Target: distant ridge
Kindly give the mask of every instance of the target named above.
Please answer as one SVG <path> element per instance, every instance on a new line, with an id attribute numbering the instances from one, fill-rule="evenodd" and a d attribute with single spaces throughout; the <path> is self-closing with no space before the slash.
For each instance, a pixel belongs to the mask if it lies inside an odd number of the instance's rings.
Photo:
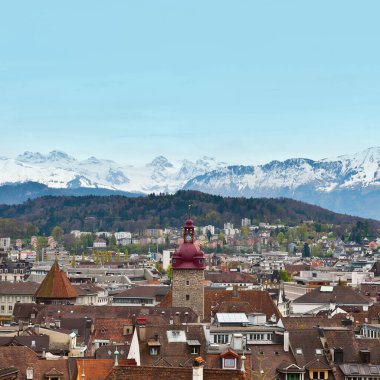
<path id="1" fill-rule="evenodd" d="M 150 195 L 143 197 L 105 196 L 93 196 L 71 197 L 63 196 L 55 197 L 51 196 L 30 200 L 20 205 L 10 206 L 0 205 L 0 217 L 16 219 L 26 222 L 30 222 L 39 228 L 42 233 L 49 234 L 54 226 L 59 225 L 67 232 L 76 229 L 82 230 L 115 231 L 140 231 L 146 228 L 160 228 L 181 226 L 187 214 L 189 203 L 193 204 L 192 215 L 197 226 L 212 224 L 222 228 L 224 222 L 231 222 L 240 227 L 241 218 L 247 217 L 255 221 L 293 225 L 309 220 L 325 224 L 352 225 L 362 218 L 338 214 L 320 207 L 289 199 L 269 199 L 237 198 L 216 196 L 195 191 L 180 191 L 174 194 Z M 380 222 L 372 222 L 374 226 L 380 227 Z"/>
<path id="2" fill-rule="evenodd" d="M 35 182 L 27 182 L 25 183 L 7 184 L 0 187 L 0 197 L 1 203 L 10 205 L 15 204 L 21 204 L 29 199 L 33 199 L 45 196 L 85 196 L 92 195 L 99 196 L 120 195 L 130 197 L 144 196 L 143 194 L 99 188 L 86 188 L 82 187 L 78 188 L 49 188 L 48 186 Z"/>
<path id="3" fill-rule="evenodd" d="M 305 158 L 294 158 L 283 161 L 273 161 L 263 165 L 229 165 L 206 156 L 194 161 L 186 160 L 171 163 L 165 156 L 158 156 L 149 163 L 139 167 L 114 162 L 110 160 L 91 157 L 85 160 L 78 160 L 64 152 L 52 151 L 46 155 L 36 152 L 26 152 L 13 159 L 0 156 L 0 203 L 15 204 L 37 197 L 47 195 L 120 195 L 133 196 L 154 193 L 174 193 L 179 190 L 194 190 L 216 195 L 239 197 L 291 198 L 320 206 L 338 212 L 376 219 L 380 219 L 380 147 L 373 147 L 352 155 L 340 156 L 317 161 Z M 9 188 L 10 183 L 17 187 Z M 36 184 L 45 185 L 39 188 Z"/>

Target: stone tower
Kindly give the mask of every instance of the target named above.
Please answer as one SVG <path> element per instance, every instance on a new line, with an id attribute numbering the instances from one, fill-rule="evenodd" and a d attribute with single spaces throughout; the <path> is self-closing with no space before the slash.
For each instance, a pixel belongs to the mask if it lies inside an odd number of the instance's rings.
<path id="1" fill-rule="evenodd" d="M 202 322 L 204 318 L 204 280 L 205 258 L 204 254 L 197 245 L 194 244 L 194 228 L 193 221 L 189 218 L 185 224 L 183 234 L 184 241 L 175 252 L 172 257 L 173 280 L 172 281 L 172 306 L 177 307 L 191 307 L 197 314 Z"/>
<path id="2" fill-rule="evenodd" d="M 66 275 L 59 267 L 57 260 L 55 262 L 37 290 L 35 294 L 36 303 L 53 304 L 74 304 L 78 296 L 77 292 Z"/>

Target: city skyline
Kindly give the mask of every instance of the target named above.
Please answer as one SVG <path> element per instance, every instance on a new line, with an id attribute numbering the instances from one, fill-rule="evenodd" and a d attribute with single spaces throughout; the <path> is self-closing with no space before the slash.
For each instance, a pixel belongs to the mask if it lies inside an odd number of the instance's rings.
<path id="1" fill-rule="evenodd" d="M 227 2 L 194 2 L 187 4 L 170 1 L 132 3 L 119 1 L 106 5 L 85 1 L 79 3 L 69 2 L 59 5 L 47 2 L 31 4 L 24 0 L 22 13 L 18 4 L 6 4 L 3 13 L 8 15 L 0 25 L 0 131 L 2 135 L 2 156 L 13 157 L 27 150 L 46 153 L 52 150 L 61 150 L 80 159 L 94 156 L 132 165 L 144 164 L 161 154 L 171 160 L 194 159 L 207 155 L 230 164 L 258 164 L 295 157 L 303 157 L 315 160 L 354 153 L 380 144 L 380 75 L 378 70 L 380 54 L 376 48 L 379 28 L 376 18 L 380 7 L 374 0 L 360 5 L 352 1 L 320 2 L 311 5 L 301 1 L 264 3 L 243 1 L 232 5 Z"/>

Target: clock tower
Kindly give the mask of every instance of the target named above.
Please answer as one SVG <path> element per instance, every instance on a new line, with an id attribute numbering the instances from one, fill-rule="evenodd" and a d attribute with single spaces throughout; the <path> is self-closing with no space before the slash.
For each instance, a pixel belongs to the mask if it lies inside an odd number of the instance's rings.
<path id="1" fill-rule="evenodd" d="M 198 246 L 194 244 L 194 228 L 193 221 L 189 218 L 186 222 L 183 229 L 183 237 L 184 241 L 172 256 L 172 268 L 173 272 L 172 287 L 172 306 L 177 307 L 191 307 L 197 314 L 202 322 L 204 318 L 204 280 L 205 258 L 204 252 L 200 250 Z"/>

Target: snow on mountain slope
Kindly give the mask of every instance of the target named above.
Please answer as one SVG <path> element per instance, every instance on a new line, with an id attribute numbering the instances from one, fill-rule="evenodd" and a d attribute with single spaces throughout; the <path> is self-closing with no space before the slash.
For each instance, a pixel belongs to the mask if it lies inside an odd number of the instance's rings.
<path id="1" fill-rule="evenodd" d="M 104 160 L 93 157 L 81 161 L 60 151 L 52 151 L 46 155 L 36 152 L 25 152 L 14 159 L 0 158 L 0 184 L 31 182 L 38 182 L 53 188 L 101 188 L 105 189 L 147 193 L 156 192 L 175 192 L 194 176 L 224 165 L 223 163 L 217 163 L 213 158 L 205 157 L 195 162 L 187 161 L 179 162 L 176 166 L 162 156 L 157 157 L 148 164 L 142 167 L 136 167 L 129 165 L 122 165 L 110 160 Z"/>
<path id="2" fill-rule="evenodd" d="M 81 161 L 60 151 L 53 151 L 45 155 L 37 152 L 25 152 L 14 159 L 0 157 L 0 184 L 27 182 L 31 181 L 41 183 L 53 188 L 101 188 L 105 189 L 147 193 L 156 192 L 174 192 L 181 188 L 198 190 L 216 194 L 235 196 L 288 196 L 302 189 L 308 188 L 320 193 L 327 193 L 338 190 L 374 187 L 378 188 L 380 184 L 380 148 L 370 148 L 362 152 L 349 156 L 342 156 L 318 161 L 302 158 L 296 158 L 283 161 L 273 161 L 264 165 L 252 166 L 229 166 L 222 162 L 217 162 L 214 158 L 205 156 L 195 161 L 184 160 L 174 164 L 162 156 L 158 156 L 145 166 L 139 167 L 128 165 L 121 165 L 113 161 L 92 157 Z"/>
<path id="3" fill-rule="evenodd" d="M 204 174 L 191 179 L 183 188 L 187 189 L 193 189 L 222 195 L 267 196 L 290 194 L 297 189 L 306 186 L 316 191 L 323 192 L 330 192 L 334 190 L 360 188 L 380 185 L 380 148 L 371 148 L 351 156 L 341 156 L 336 158 L 317 161 L 300 158 L 287 160 L 282 162 L 274 161 L 264 165 L 254 166 L 231 166 Z"/>

